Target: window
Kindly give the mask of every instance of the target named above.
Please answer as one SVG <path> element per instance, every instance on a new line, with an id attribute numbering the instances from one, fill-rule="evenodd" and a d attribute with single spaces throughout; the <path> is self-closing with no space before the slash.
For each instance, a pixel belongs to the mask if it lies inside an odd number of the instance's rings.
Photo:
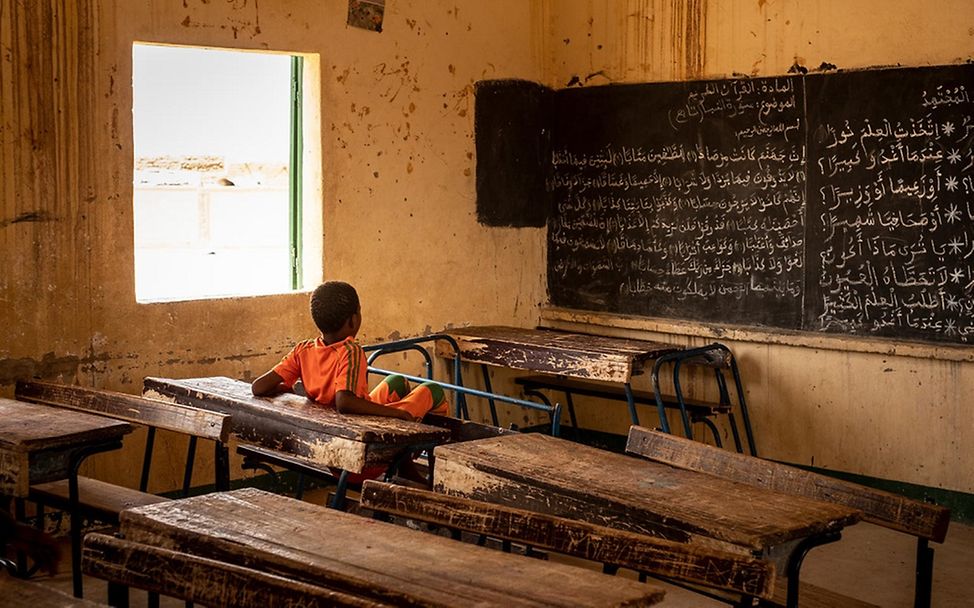
<path id="1" fill-rule="evenodd" d="M 316 83 L 317 63 L 296 55 L 140 44 L 133 45 L 134 202 L 135 288 L 137 302 L 149 302 L 282 293 L 316 285 L 321 276 L 320 165 L 314 146 L 305 148 L 304 141 L 318 142 L 316 114 L 305 101 L 306 83 Z"/>

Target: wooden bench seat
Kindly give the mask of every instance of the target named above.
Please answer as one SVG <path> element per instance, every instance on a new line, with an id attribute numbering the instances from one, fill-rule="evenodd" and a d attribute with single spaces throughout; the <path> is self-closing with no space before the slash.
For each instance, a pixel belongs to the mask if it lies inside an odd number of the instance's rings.
<path id="1" fill-rule="evenodd" d="M 543 376 L 539 375 L 516 378 L 514 382 L 528 390 L 545 389 L 563 391 L 578 395 L 623 401 L 627 400 L 624 388 L 618 385 L 604 384 L 553 376 Z M 731 409 L 730 405 L 693 399 L 683 399 L 688 413 L 694 418 L 708 417 L 720 414 L 727 414 Z M 633 395 L 635 403 L 657 406 L 654 392 L 633 389 Z M 679 409 L 679 403 L 675 395 L 661 395 L 664 406 L 669 409 Z"/>
<path id="2" fill-rule="evenodd" d="M 86 574 L 109 581 L 110 605 L 127 605 L 127 588 L 132 587 L 204 605 L 218 606 L 223 605 L 241 608 L 265 608 L 269 606 L 337 606 L 370 607 L 391 605 L 373 601 L 342 592 L 245 567 L 146 544 L 129 541 L 101 534 L 89 534 L 84 542 L 83 569 Z"/>
<path id="3" fill-rule="evenodd" d="M 729 452 L 643 427 L 633 426 L 630 430 L 626 449 L 628 453 L 682 469 L 716 475 L 735 482 L 796 497 L 813 499 L 851 507 L 862 511 L 864 520 L 914 536 L 918 539 L 915 595 L 915 607 L 929 607 L 931 603 L 933 551 L 927 541 L 942 543 L 946 535 L 950 519 L 950 510 L 941 506 L 915 500 L 896 494 L 811 472 L 787 465 L 749 456 Z M 802 594 L 802 606 L 806 605 Z"/>
<path id="4" fill-rule="evenodd" d="M 117 392 L 45 382 L 18 381 L 14 394 L 22 401 L 49 406 L 88 413 L 111 419 L 143 425 L 147 430 L 140 483 L 138 490 L 89 478 L 78 477 L 77 508 L 70 502 L 68 480 L 47 483 L 44 479 L 30 485 L 29 498 L 38 503 L 40 513 L 48 505 L 69 512 L 71 518 L 72 564 L 76 595 L 82 595 L 82 580 L 80 575 L 81 529 L 80 515 L 84 514 L 117 525 L 120 512 L 129 507 L 154 504 L 168 500 L 147 492 L 155 435 L 157 428 L 189 436 L 189 444 L 183 490 L 187 494 L 191 483 L 197 438 L 212 440 L 215 446 L 215 488 L 220 490 L 229 488 L 229 459 L 225 443 L 229 437 L 229 416 Z"/>
<path id="5" fill-rule="evenodd" d="M 117 522 L 119 513 L 124 509 L 168 501 L 168 498 L 147 493 L 91 478 L 79 476 L 79 507 L 86 513 L 104 521 Z M 70 505 L 68 480 L 56 481 L 31 485 L 29 499 L 59 509 L 68 509 Z"/>
<path id="6" fill-rule="evenodd" d="M 695 545 L 664 540 L 645 535 L 507 506 L 369 480 L 363 484 L 360 505 L 374 511 L 504 540 L 524 543 L 539 548 L 615 566 L 621 566 L 664 577 L 757 597 L 770 597 L 775 578 L 775 566 L 770 562 L 748 556 Z"/>

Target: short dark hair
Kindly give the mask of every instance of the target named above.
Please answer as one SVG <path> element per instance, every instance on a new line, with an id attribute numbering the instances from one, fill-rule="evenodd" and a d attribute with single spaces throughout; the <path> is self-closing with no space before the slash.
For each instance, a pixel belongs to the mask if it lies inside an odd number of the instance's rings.
<path id="1" fill-rule="evenodd" d="M 328 281 L 318 286 L 311 295 L 310 302 L 311 315 L 315 324 L 322 333 L 329 333 L 334 332 L 341 328 L 353 314 L 359 311 L 360 307 L 359 299 L 356 291 L 350 284 L 339 281 Z"/>

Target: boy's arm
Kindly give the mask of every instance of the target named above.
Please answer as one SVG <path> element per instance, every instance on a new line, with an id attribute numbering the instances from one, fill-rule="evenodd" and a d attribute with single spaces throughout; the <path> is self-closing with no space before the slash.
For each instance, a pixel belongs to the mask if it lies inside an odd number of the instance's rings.
<path id="1" fill-rule="evenodd" d="M 342 414 L 349 414 L 370 415 L 399 418 L 405 420 L 413 421 L 414 419 L 407 411 L 384 406 L 356 396 L 353 391 L 341 390 L 335 394 L 335 405 L 338 412 Z"/>
<path id="2" fill-rule="evenodd" d="M 252 393 L 256 396 L 269 396 L 288 391 L 288 389 L 283 383 L 283 379 L 275 370 L 270 370 L 254 380 L 252 384 Z"/>

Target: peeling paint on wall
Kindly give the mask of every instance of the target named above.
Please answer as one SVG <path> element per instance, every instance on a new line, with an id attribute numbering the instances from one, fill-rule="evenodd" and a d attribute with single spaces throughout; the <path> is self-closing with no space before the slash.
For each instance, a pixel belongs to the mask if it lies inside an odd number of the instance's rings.
<path id="1" fill-rule="evenodd" d="M 87 361 L 75 356 L 70 355 L 58 357 L 54 353 L 48 352 L 39 360 L 28 358 L 6 359 L 0 360 L 0 385 L 13 385 L 17 380 L 34 378 L 49 379 L 55 379 L 63 381 L 72 382 L 78 374 L 80 367 Z"/>

